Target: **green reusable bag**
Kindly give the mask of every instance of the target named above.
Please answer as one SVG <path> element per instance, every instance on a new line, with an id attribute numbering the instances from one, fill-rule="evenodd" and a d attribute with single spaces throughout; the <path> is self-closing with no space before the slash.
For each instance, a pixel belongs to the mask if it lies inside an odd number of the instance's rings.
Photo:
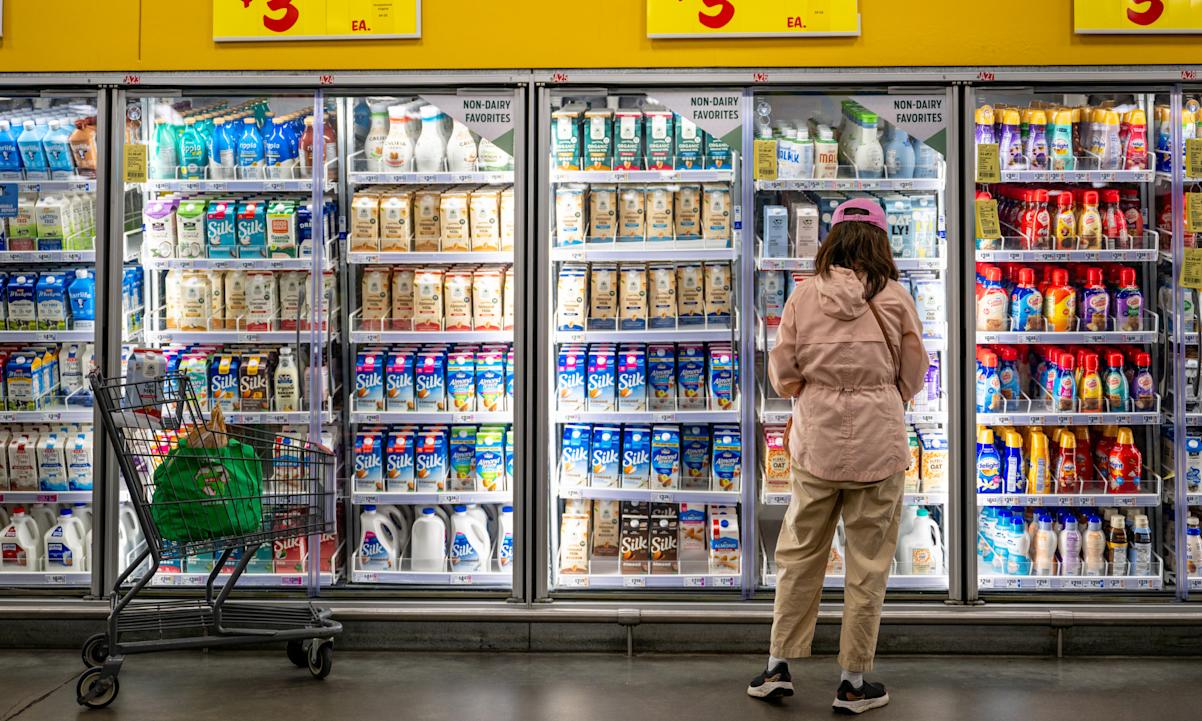
<path id="1" fill-rule="evenodd" d="M 232 439 L 222 448 L 202 447 L 190 448 L 182 438 L 179 444 L 155 470 L 153 476 L 155 486 L 151 507 L 151 515 L 163 540 L 178 542 L 191 542 L 256 533 L 262 530 L 262 463 L 250 446 Z"/>

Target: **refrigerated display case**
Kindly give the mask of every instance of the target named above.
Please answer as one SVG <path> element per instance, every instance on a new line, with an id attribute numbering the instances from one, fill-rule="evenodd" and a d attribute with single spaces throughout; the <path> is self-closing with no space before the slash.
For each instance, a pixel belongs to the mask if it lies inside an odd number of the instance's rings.
<path id="1" fill-rule="evenodd" d="M 338 162 L 333 109 L 312 92 L 261 93 L 232 90 L 193 92 L 178 90 L 128 92 L 124 108 L 124 145 L 145 148 L 145 164 L 132 164 L 128 150 L 120 191 L 126 218 L 126 238 L 139 249 L 126 272 L 145 276 L 146 296 L 143 330 L 123 337 L 119 368 L 159 367 L 187 378 L 209 422 L 249 426 L 338 448 L 340 370 L 337 364 L 341 314 L 334 271 L 338 263 L 336 188 Z M 344 537 L 337 533 L 260 547 L 241 583 L 248 586 L 332 585 L 341 574 Z M 187 558 L 157 571 L 152 586 L 202 586 L 217 560 L 214 556 Z M 115 514 L 121 534 L 117 547 L 118 567 L 135 557 L 142 539 L 123 502 Z M 173 442 L 173 434 L 163 431 L 164 443 Z M 311 555 L 320 559 L 311 573 Z"/>
<path id="2" fill-rule="evenodd" d="M 546 542 L 539 547 L 538 594 L 570 595 L 592 590 L 714 590 L 725 594 L 742 587 L 749 559 L 742 534 L 746 443 L 739 378 L 745 371 L 739 332 L 751 321 L 737 300 L 741 291 L 736 261 L 740 252 L 743 97 L 738 90 L 623 87 L 543 90 L 539 104 L 539 161 L 543 169 L 536 237 L 539 256 L 538 351 L 540 402 L 534 412 L 542 418 L 540 510 Z"/>
<path id="3" fill-rule="evenodd" d="M 521 500 L 525 489 L 521 412 L 525 398 L 521 342 L 524 317 L 525 94 L 519 87 L 400 87 L 339 98 L 346 266 L 340 270 L 348 303 L 347 389 L 350 519 L 352 583 L 429 590 L 510 592 L 521 567 Z"/>
<path id="4" fill-rule="evenodd" d="M 0 374 L 3 378 L 3 409 L 0 418 L 0 589 L 34 587 L 87 588 L 91 583 L 94 462 L 100 458 L 99 435 L 93 432 L 93 401 L 85 376 L 98 361 L 97 280 L 98 207 L 103 185 L 104 158 L 97 152 L 108 129 L 103 93 L 82 89 L 70 91 L 12 91 L 0 96 L 0 279 L 6 291 L 0 323 Z"/>
<path id="5" fill-rule="evenodd" d="M 1161 117 L 1156 92 L 1148 88 L 1044 86 L 1031 88 L 969 90 L 966 103 L 975 158 L 975 197 L 967 201 L 976 218 L 973 264 L 966 261 L 965 305 L 974 309 L 965 362 L 974 362 L 974 398 L 964 400 L 975 436 L 976 553 L 969 554 L 980 592 L 1157 592 L 1165 588 L 1164 554 L 1172 549 L 1173 510 L 1165 504 L 1160 447 L 1173 380 L 1172 350 L 1160 343 L 1175 311 L 1160 289 L 1172 281 L 1172 265 L 1158 267 L 1161 249 L 1170 250 L 1172 208 L 1167 173 L 1158 174 L 1153 135 L 1169 117 Z"/>
<path id="6" fill-rule="evenodd" d="M 956 477 L 948 451 L 959 439 L 949 423 L 949 403 L 957 402 L 954 347 L 956 320 L 948 269 L 956 267 L 955 243 L 949 253 L 947 192 L 956 157 L 952 91 L 862 88 L 757 89 L 752 96 L 754 135 L 752 222 L 755 254 L 745 260 L 745 281 L 755 287 L 754 378 L 746 380 L 755 406 L 753 454 L 761 589 L 775 588 L 775 544 L 791 494 L 790 462 L 784 446 L 785 426 L 792 412 L 792 399 L 779 397 L 768 381 L 767 357 L 774 345 L 784 303 L 793 288 L 813 275 L 815 256 L 829 229 L 834 209 L 844 200 L 862 196 L 880 204 L 890 222 L 889 237 L 900 280 L 915 298 L 931 363 L 924 391 L 906 406 L 906 418 L 914 462 L 907 473 L 898 551 L 888 589 L 945 592 L 949 589 L 949 564 L 958 559 L 947 525 L 950 491 Z M 830 549 L 825 586 L 832 589 L 843 586 L 842 521 Z"/>

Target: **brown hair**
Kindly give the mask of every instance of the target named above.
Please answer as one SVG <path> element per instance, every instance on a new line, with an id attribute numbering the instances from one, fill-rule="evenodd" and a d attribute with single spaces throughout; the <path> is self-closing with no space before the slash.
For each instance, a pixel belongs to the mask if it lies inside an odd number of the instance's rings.
<path id="1" fill-rule="evenodd" d="M 844 221 L 834 225 L 822 242 L 815 258 L 815 270 L 818 275 L 828 276 L 832 266 L 839 266 L 864 274 L 865 298 L 870 300 L 886 287 L 888 280 L 899 280 L 899 273 L 893 259 L 887 234 L 874 224 L 860 221 Z"/>

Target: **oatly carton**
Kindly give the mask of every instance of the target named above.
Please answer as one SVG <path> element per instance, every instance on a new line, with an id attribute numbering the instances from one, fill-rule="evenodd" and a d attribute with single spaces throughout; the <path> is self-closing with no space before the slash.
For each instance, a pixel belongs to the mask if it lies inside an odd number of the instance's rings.
<path id="1" fill-rule="evenodd" d="M 267 257 L 267 241 L 266 208 L 264 201 L 253 200 L 238 204 L 236 219 L 236 232 L 238 247 L 238 256 L 245 258 L 258 258 Z"/>
<path id="2" fill-rule="evenodd" d="M 621 479 L 620 484 L 622 488 L 650 488 L 651 466 L 651 428 L 644 426 L 627 426 L 623 429 L 622 444 Z"/>
<path id="3" fill-rule="evenodd" d="M 591 446 L 590 477 L 590 487 L 613 488 L 618 486 L 620 466 L 621 430 L 618 426 L 599 426 L 593 427 Z"/>
<path id="4" fill-rule="evenodd" d="M 238 245 L 236 226 L 236 203 L 232 200 L 218 200 L 209 203 L 206 215 L 206 224 L 207 254 L 209 258 L 230 258 L 237 257 Z"/>
<path id="5" fill-rule="evenodd" d="M 648 574 L 650 569 L 648 504 L 644 502 L 627 502 L 621 502 L 621 521 L 619 546 L 620 552 L 620 568 L 622 574 Z"/>
<path id="6" fill-rule="evenodd" d="M 650 526 L 650 572 L 654 574 L 679 574 L 679 531 L 678 506 L 674 504 L 660 503 L 652 503 L 651 507 Z"/>

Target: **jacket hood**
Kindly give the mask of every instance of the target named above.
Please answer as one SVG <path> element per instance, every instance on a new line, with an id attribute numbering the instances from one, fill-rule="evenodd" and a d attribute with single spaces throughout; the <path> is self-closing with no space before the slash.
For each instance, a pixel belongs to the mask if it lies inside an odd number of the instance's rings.
<path id="1" fill-rule="evenodd" d="M 840 267 L 831 267 L 829 275 L 825 277 L 820 275 L 814 279 L 819 297 L 819 305 L 822 312 L 828 316 L 841 320 L 852 320 L 864 314 L 867 310 L 867 302 L 864 297 L 865 287 L 863 283 L 852 270 Z"/>

